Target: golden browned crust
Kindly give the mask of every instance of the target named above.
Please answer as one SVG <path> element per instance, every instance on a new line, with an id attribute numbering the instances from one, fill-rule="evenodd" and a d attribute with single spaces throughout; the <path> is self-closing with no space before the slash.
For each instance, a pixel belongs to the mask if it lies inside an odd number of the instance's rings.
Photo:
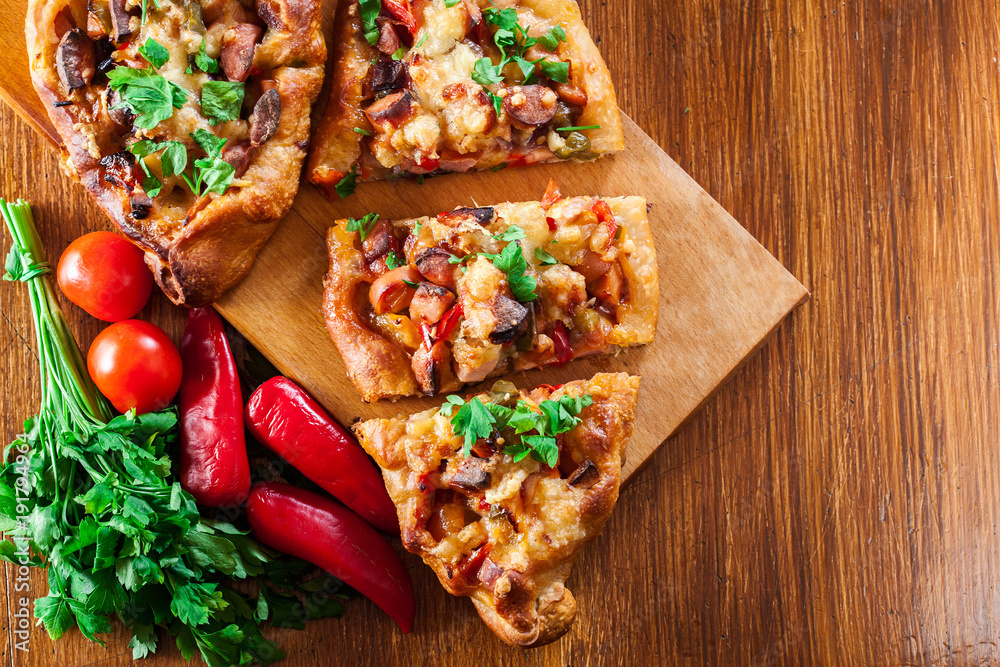
<path id="1" fill-rule="evenodd" d="M 364 271 L 362 254 L 354 245 L 355 235 L 339 225 L 329 229 L 327 234 L 330 268 L 324 280 L 323 314 L 329 333 L 345 362 L 349 377 L 362 394 L 363 401 L 370 402 L 385 396 L 409 395 L 417 392 L 417 386 L 410 368 L 410 362 L 403 350 L 375 331 L 360 317 L 357 304 L 368 299 L 369 282 Z"/>
<path id="2" fill-rule="evenodd" d="M 345 0 L 338 5 L 334 21 L 335 48 L 331 58 L 331 84 L 326 108 L 313 139 L 307 172 L 311 181 L 332 198 L 335 185 L 353 169 L 358 181 L 375 180 L 401 175 L 489 169 L 561 161 L 550 144 L 519 146 L 511 141 L 510 118 L 505 110 L 502 114 L 503 123 L 491 122 L 483 128 L 443 129 L 445 135 L 468 132 L 472 137 L 455 146 L 446 139 L 435 148 L 421 144 L 416 153 L 422 157 L 415 164 L 403 159 L 403 144 L 408 144 L 420 131 L 402 132 L 385 142 L 392 147 L 391 165 L 377 155 L 372 140 L 356 130 L 371 134 L 374 130 L 362 107 L 370 102 L 362 87 L 377 60 L 384 57 L 363 36 L 357 0 Z M 590 159 L 620 151 L 624 149 L 624 133 L 615 91 L 606 64 L 591 37 L 575 0 L 523 0 L 504 4 L 530 10 L 538 20 L 563 27 L 567 37 L 557 50 L 559 59 L 570 63 L 569 84 L 585 93 L 587 99 L 573 125 L 600 127 L 584 131 L 591 147 L 572 159 Z M 440 26 L 426 27 L 422 23 L 440 0 L 409 3 L 418 25 L 413 46 L 402 61 L 409 67 L 419 60 L 423 68 L 443 54 L 426 54 L 420 47 L 430 32 L 440 33 L 447 29 Z M 490 107 L 482 88 L 471 79 L 471 71 L 456 78 L 453 72 L 428 74 L 431 88 L 444 79 L 452 82 L 449 87 L 466 86 L 470 99 L 482 96 L 484 108 Z M 454 117 L 468 117 L 470 110 L 457 107 L 438 117 L 441 124 L 455 125 Z M 486 0 L 467 0 L 467 4 L 459 3 L 455 12 L 472 5 L 477 13 L 494 5 Z M 420 91 L 411 83 L 417 103 L 428 109 L 429 90 Z M 492 145 L 484 149 L 483 137 L 492 136 Z M 444 99 L 462 99 L 462 92 Z M 476 20 L 466 12 L 470 25 Z M 497 50 L 490 44 L 485 51 Z M 429 106 L 442 103 L 436 99 Z"/>
<path id="3" fill-rule="evenodd" d="M 477 282 L 483 269 L 470 260 L 452 290 L 462 311 L 452 332 L 442 339 L 447 346 L 447 377 L 454 381 L 431 388 L 422 384 L 413 367 L 419 366 L 418 344 L 404 349 L 400 341 L 373 324 L 369 288 L 386 269 L 381 259 L 366 264 L 356 232 L 346 232 L 346 220 L 339 221 L 327 233 L 330 266 L 325 279 L 324 315 L 329 333 L 345 361 L 348 375 L 366 402 L 417 394 L 433 395 L 493 377 L 565 362 L 553 342 L 555 326 L 564 325 L 574 358 L 613 352 L 621 348 L 652 342 L 655 333 L 659 298 L 657 263 L 643 197 L 608 198 L 578 197 L 558 201 L 547 209 L 540 202 L 506 203 L 478 210 L 495 212 L 494 220 L 485 226 L 465 220 L 456 228 L 450 214 L 389 223 L 397 237 L 401 262 L 413 266 L 419 254 L 430 248 L 445 248 L 456 257 L 484 252 L 499 253 L 504 245 L 495 240 L 514 224 L 527 234 L 520 242 L 530 275 L 536 278 L 538 299 L 530 304 L 532 326 L 537 330 L 530 347 L 495 343 L 483 335 L 484 317 L 474 317 L 470 302 L 477 302 L 482 312 L 490 307 L 472 293 L 494 290 Z M 601 226 L 590 210 L 597 201 L 607 202 L 622 232 L 610 251 L 621 268 L 624 285 L 613 322 L 597 312 L 583 277 L 570 270 L 567 281 L 556 269 L 571 269 L 584 255 L 594 255 L 592 228 Z M 559 266 L 542 266 L 535 249 L 555 253 Z M 415 334 L 420 323 L 403 308 L 398 315 Z M 496 293 L 511 296 L 505 279 L 496 284 Z M 589 226 L 576 223 L 584 216 L 593 221 Z"/>
<path id="4" fill-rule="evenodd" d="M 55 64 L 55 51 L 59 41 L 58 25 L 60 12 L 69 11 L 74 25 L 86 26 L 86 3 L 82 0 L 30 0 L 26 23 L 26 33 L 33 84 L 63 141 L 62 160 L 67 173 L 81 182 L 123 233 L 146 251 L 146 261 L 162 289 L 175 304 L 193 306 L 208 304 L 246 275 L 257 253 L 291 205 L 298 188 L 298 177 L 308 144 L 310 108 L 321 88 L 326 51 L 322 36 L 320 5 L 310 0 L 260 0 L 255 7 L 268 29 L 254 53 L 253 66 L 272 73 L 281 102 L 281 115 L 274 135 L 258 148 L 245 173 L 222 196 L 210 192 L 185 210 L 160 205 L 155 198 L 152 212 L 145 219 L 135 219 L 127 190 L 108 186 L 101 175 L 100 158 L 125 149 L 124 137 L 116 135 L 100 100 L 104 85 L 93 85 L 67 93 L 59 81 Z M 93 132 L 93 141 L 80 128 L 87 127 Z M 54 105 L 65 100 L 74 103 L 60 108 Z"/>
<path id="5" fill-rule="evenodd" d="M 521 4 L 532 9 L 535 13 L 564 27 L 567 33 L 566 54 L 571 62 L 584 64 L 584 68 L 572 68 L 570 82 L 586 91 L 589 102 L 578 120 L 577 125 L 601 125 L 600 129 L 588 131 L 588 137 L 595 152 L 604 155 L 624 150 L 624 132 L 614 87 L 609 71 L 582 18 L 578 4 L 575 0 L 521 0 Z"/>
<path id="6" fill-rule="evenodd" d="M 334 194 L 334 188 L 360 156 L 362 135 L 353 129 L 369 126 L 360 107 L 363 81 L 368 72 L 371 47 L 360 38 L 361 22 L 356 11 L 351 10 L 355 3 L 345 0 L 337 5 L 334 23 L 333 44 L 330 57 L 331 62 L 329 92 L 326 108 L 313 136 L 306 170 L 311 181 L 322 189 L 331 198 Z"/>
<path id="7" fill-rule="evenodd" d="M 617 500 L 625 445 L 631 435 L 640 378 L 620 373 L 595 375 L 591 380 L 572 382 L 556 390 L 542 386 L 520 397 L 535 406 L 543 400 L 590 394 L 594 403 L 579 413 L 581 423 L 566 434 L 560 446 L 559 464 L 552 469 L 529 458 L 516 462 L 499 451 L 484 459 L 465 459 L 461 454 L 462 440 L 454 435 L 448 418 L 430 410 L 407 418 L 369 420 L 354 427 L 364 448 L 381 467 L 385 484 L 397 508 L 405 548 L 423 558 L 451 594 L 471 597 L 483 620 L 506 642 L 521 647 L 542 646 L 566 633 L 575 615 L 576 601 L 564 585 L 580 548 L 601 532 Z M 456 472 L 472 461 L 490 472 L 488 485 L 472 489 L 456 485 Z M 442 531 L 438 517 L 457 505 L 468 515 L 464 523 Z M 586 467 L 588 461 L 595 469 L 584 484 L 573 484 L 574 472 Z"/>

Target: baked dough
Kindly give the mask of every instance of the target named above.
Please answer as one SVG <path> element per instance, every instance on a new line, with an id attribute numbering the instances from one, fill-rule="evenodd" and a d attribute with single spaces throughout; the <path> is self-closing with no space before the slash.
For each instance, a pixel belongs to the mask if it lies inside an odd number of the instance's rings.
<path id="1" fill-rule="evenodd" d="M 624 149 L 623 129 L 614 90 L 607 68 L 592 40 L 574 0 L 462 0 L 449 7 L 444 0 L 385 0 L 376 24 L 380 32 L 376 46 L 367 42 L 358 0 L 342 0 L 335 15 L 331 82 L 326 110 L 314 137 L 307 171 L 312 181 L 334 198 L 337 184 L 407 175 L 504 168 L 565 159 L 590 159 Z M 490 12 L 513 9 L 532 41 L 561 29 L 565 38 L 550 41 L 551 50 L 542 41 L 524 50 L 524 60 L 569 64 L 564 83 L 548 78 L 538 64 L 531 82 L 514 62 L 507 63 L 501 83 L 479 83 L 472 77 L 478 60 L 487 57 L 498 66 L 504 57 L 494 39 L 499 27 Z M 600 127 L 573 132 L 558 132 L 557 127 Z M 505 99 L 498 114 L 493 102 Z M 513 56 L 518 47 L 509 47 L 504 54 Z M 352 187 L 340 190 L 344 197 Z"/>
<path id="2" fill-rule="evenodd" d="M 558 463 L 551 468 L 529 456 L 516 463 L 497 441 L 478 440 L 470 457 L 462 456 L 463 438 L 456 435 L 449 417 L 432 409 L 406 418 L 369 420 L 353 427 L 363 447 L 381 467 L 385 484 L 397 509 L 404 547 L 424 560 L 434 570 L 445 589 L 453 595 L 470 597 L 483 620 L 505 641 L 519 647 L 535 647 L 554 641 L 567 631 L 576 613 L 576 601 L 564 584 L 581 547 L 600 533 L 618 498 L 625 443 L 631 435 L 640 377 L 619 374 L 597 374 L 590 380 L 572 382 L 556 389 L 546 386 L 518 394 L 509 383 L 498 382 L 493 391 L 473 399 L 511 405 L 520 397 L 535 409 L 542 401 L 589 394 L 594 402 L 579 413 L 580 425 L 561 435 Z M 509 427 L 499 434 L 508 444 L 517 438 Z"/>
<path id="3" fill-rule="evenodd" d="M 325 279 L 324 314 L 329 333 L 346 363 L 348 375 L 366 401 L 417 394 L 434 395 L 488 378 L 651 342 L 655 333 L 659 295 L 657 268 L 645 199 L 638 197 L 557 199 L 552 185 L 543 202 L 506 203 L 409 220 L 368 222 L 364 242 L 361 231 L 347 231 L 362 221 L 339 220 L 327 233 L 330 267 Z M 526 278 L 534 282 L 534 295 L 514 292 L 516 276 L 502 270 L 505 251 L 510 258 L 519 248 Z"/>
<path id="4" fill-rule="evenodd" d="M 310 110 L 322 84 L 326 52 L 321 32 L 320 3 L 313 0 L 258 0 L 249 4 L 231 0 L 163 0 L 147 3 L 147 21 L 142 25 L 137 0 L 29 0 L 26 31 L 32 81 L 62 139 L 64 170 L 83 184 L 122 233 L 142 248 L 157 281 L 174 303 L 193 307 L 211 302 L 246 275 L 256 255 L 292 204 L 309 139 Z M 199 128 L 227 140 L 220 158 L 235 166 L 235 178 L 223 195 L 212 192 L 195 194 L 179 176 L 164 177 L 159 156 L 145 157 L 146 167 L 164 183 L 158 195 L 149 198 L 141 185 L 144 175 L 128 147 L 139 139 L 181 141 L 189 151 L 189 170 L 197 158 L 206 156 L 189 135 Z M 148 130 L 134 127 L 134 115 L 116 107 L 120 101 L 107 84 L 110 69 L 149 67 L 139 48 L 151 38 L 168 50 L 170 58 L 155 72 L 186 93 L 187 100 L 167 118 Z M 199 103 L 204 84 L 212 80 L 225 81 L 231 76 L 246 82 L 242 111 L 238 118 L 213 126 Z M 210 75 L 192 66 L 203 44 L 205 56 L 222 59 L 223 70 Z M 109 169 L 120 171 L 125 179 L 108 178 Z M 269 103 L 266 115 L 259 104 L 265 96 Z"/>

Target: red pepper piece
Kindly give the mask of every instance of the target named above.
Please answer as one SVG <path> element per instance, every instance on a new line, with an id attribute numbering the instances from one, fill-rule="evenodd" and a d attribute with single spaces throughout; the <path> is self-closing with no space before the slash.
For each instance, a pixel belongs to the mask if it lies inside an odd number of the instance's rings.
<path id="1" fill-rule="evenodd" d="M 409 0 L 383 0 L 383 5 L 388 13 L 405 26 L 406 26 L 412 36 L 415 36 L 417 29 L 417 23 L 412 11 Z"/>
<path id="2" fill-rule="evenodd" d="M 562 198 L 562 197 L 557 185 L 554 180 L 550 178 L 545 192 L 542 198 L 541 202 L 544 209 L 547 210 Z"/>
<path id="3" fill-rule="evenodd" d="M 604 224 L 607 230 L 609 238 L 609 246 L 613 242 L 617 229 L 617 224 L 615 220 L 614 214 L 607 202 L 603 200 L 598 200 L 592 205 L 591 209 L 598 218 L 598 220 Z"/>
<path id="4" fill-rule="evenodd" d="M 251 397 L 246 407 L 245 422 L 251 435 L 374 526 L 387 533 L 398 535 L 400 530 L 394 506 L 387 493 L 380 473 L 353 436 L 326 413 L 321 406 L 300 387 L 287 378 L 275 377 L 262 384 Z"/>
<path id="5" fill-rule="evenodd" d="M 212 507 L 236 506 L 243 503 L 250 490 L 251 480 L 244 433 L 242 396 L 236 366 L 225 335 L 222 320 L 212 308 L 196 308 L 189 311 L 180 349 L 183 366 L 183 373 L 179 396 L 180 414 L 180 474 L 182 487 L 191 493 L 199 503 Z"/>
<path id="6" fill-rule="evenodd" d="M 463 310 L 461 304 L 454 304 L 442 317 L 438 325 L 436 340 L 443 340 L 447 339 L 463 315 Z"/>
<path id="7" fill-rule="evenodd" d="M 405 634 L 411 632 L 415 610 L 415 603 L 411 580 L 397 553 L 381 535 L 359 517 L 331 499 L 287 484 L 265 482 L 253 486 L 246 508 L 253 536 L 271 547 L 314 564 L 341 580 L 371 600 L 391 617 Z"/>
<path id="8" fill-rule="evenodd" d="M 559 365 L 563 365 L 569 362 L 573 357 L 573 353 L 567 328 L 560 320 L 555 325 L 553 333 L 553 338 L 557 363 Z"/>

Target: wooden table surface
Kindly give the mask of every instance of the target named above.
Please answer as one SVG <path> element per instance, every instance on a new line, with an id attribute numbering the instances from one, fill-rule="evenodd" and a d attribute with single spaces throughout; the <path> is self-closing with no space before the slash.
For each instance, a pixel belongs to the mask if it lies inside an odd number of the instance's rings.
<path id="1" fill-rule="evenodd" d="M 571 633 L 551 646 L 527 652 L 508 648 L 485 629 L 467 601 L 449 598 L 417 558 L 407 557 L 419 599 L 416 632 L 404 637 L 366 600 L 352 602 L 344 619 L 311 623 L 306 631 L 269 630 L 291 654 L 285 665 L 478 665 L 799 664 L 982 664 L 999 662 L 1000 606 L 1000 347 L 1000 17 L 992 1 L 802 1 L 637 0 L 621 3 L 581 0 L 585 18 L 609 63 L 622 107 L 813 293 L 758 354 L 665 445 L 622 497 L 603 535 L 584 550 L 569 582 L 580 607 Z M 95 206 L 59 170 L 54 150 L 6 107 L 0 109 L 0 194 L 34 201 L 51 258 L 82 232 L 108 227 Z M 40 401 L 26 292 L 7 283 L 0 290 L 0 435 L 8 443 Z M 15 649 L 12 622 L 0 639 L 4 665 L 129 664 L 127 640 L 118 634 L 104 650 L 74 633 L 53 644 L 39 627 L 32 630 L 27 653 Z M 36 572 L 29 593 L 19 592 L 15 569 L 8 565 L 0 589 L 10 615 L 18 611 L 18 597 L 44 590 Z M 142 315 L 179 335 L 182 314 L 160 297 Z M 102 326 L 70 306 L 69 317 L 85 346 Z M 148 665 L 180 665 L 178 652 L 166 645 Z"/>

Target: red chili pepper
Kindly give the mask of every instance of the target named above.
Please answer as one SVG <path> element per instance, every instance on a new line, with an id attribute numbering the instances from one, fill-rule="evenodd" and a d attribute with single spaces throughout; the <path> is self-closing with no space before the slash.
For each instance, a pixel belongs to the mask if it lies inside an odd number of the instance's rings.
<path id="1" fill-rule="evenodd" d="M 562 198 L 561 194 L 554 180 L 550 178 L 545 192 L 542 198 L 541 202 L 544 209 L 547 210 Z"/>
<path id="2" fill-rule="evenodd" d="M 242 397 L 236 366 L 226 338 L 221 318 L 212 308 L 196 308 L 189 311 L 180 349 L 183 366 L 183 376 L 179 395 L 180 413 L 180 473 L 182 487 L 191 493 L 201 504 L 213 507 L 234 506 L 243 503 L 250 490 L 251 480 L 244 433 Z"/>
<path id="3" fill-rule="evenodd" d="M 546 216 L 546 222 L 550 231 L 557 231 L 558 227 L 554 218 Z"/>
<path id="4" fill-rule="evenodd" d="M 452 332 L 463 314 L 463 310 L 461 304 L 456 304 L 443 315 L 441 320 L 438 325 L 436 340 L 445 340 Z"/>
<path id="5" fill-rule="evenodd" d="M 567 328 L 560 320 L 555 325 L 553 333 L 553 339 L 555 347 L 555 353 L 558 365 L 563 365 L 569 362 L 573 357 L 573 353 Z"/>
<path id="6" fill-rule="evenodd" d="M 415 162 L 416 166 L 429 172 L 436 170 L 440 166 L 440 162 L 438 159 L 428 158 L 421 158 L 420 160 Z"/>
<path id="7" fill-rule="evenodd" d="M 598 200 L 592 205 L 591 209 L 605 226 L 608 232 L 609 240 L 609 246 L 612 243 L 617 230 L 617 224 L 615 220 L 614 214 L 607 202 L 603 200 Z"/>
<path id="8" fill-rule="evenodd" d="M 411 632 L 415 610 L 415 604 L 411 580 L 397 553 L 381 535 L 359 517 L 331 499 L 287 484 L 265 482 L 253 486 L 246 508 L 253 536 L 271 547 L 314 564 L 341 580 L 371 600 L 396 622 L 404 634 Z"/>
<path id="9" fill-rule="evenodd" d="M 245 422 L 251 435 L 374 526 L 387 533 L 399 535 L 399 525 L 394 506 L 387 493 L 380 473 L 351 434 L 327 414 L 320 405 L 301 388 L 290 380 L 279 376 L 266 381 L 252 395 L 246 407 Z"/>

